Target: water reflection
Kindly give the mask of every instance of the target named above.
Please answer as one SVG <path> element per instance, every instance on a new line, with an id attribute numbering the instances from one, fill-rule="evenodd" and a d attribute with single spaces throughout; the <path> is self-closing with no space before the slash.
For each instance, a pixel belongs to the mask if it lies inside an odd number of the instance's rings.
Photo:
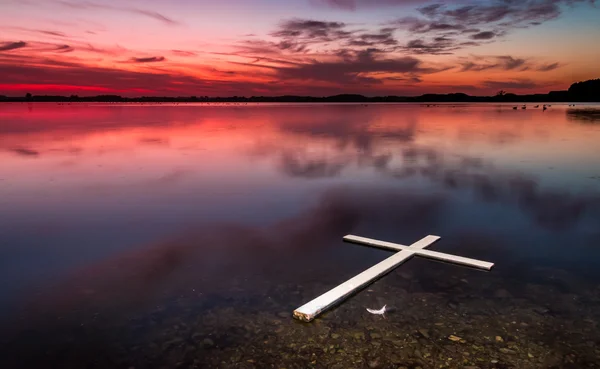
<path id="1" fill-rule="evenodd" d="M 595 123 L 600 122 L 600 108 L 594 107 L 584 107 L 586 108 L 568 109 L 567 112 L 567 116 L 569 119 L 577 121 L 583 123 Z"/>
<path id="2" fill-rule="evenodd" d="M 517 204 L 541 226 L 551 229 L 558 229 L 576 224 L 580 216 L 588 209 L 598 207 L 599 196 L 595 193 L 571 194 L 569 189 L 543 189 L 537 182 L 537 178 L 521 172 L 495 167 L 492 162 L 493 155 L 479 154 L 492 157 L 486 160 L 480 156 L 472 156 L 433 145 L 414 143 L 414 133 L 417 126 L 415 117 L 409 117 L 407 123 L 372 131 L 370 124 L 335 124 L 331 121 L 313 122 L 302 129 L 293 124 L 279 126 L 282 131 L 294 135 L 286 140 L 291 144 L 258 144 L 254 154 L 262 156 L 275 156 L 278 168 L 287 175 L 294 177 L 328 177 L 341 175 L 343 169 L 355 164 L 359 167 L 368 167 L 385 176 L 401 179 L 418 176 L 441 184 L 450 189 L 472 190 L 484 201 Z M 321 141 L 320 151 L 306 145 L 306 139 Z M 497 136 L 496 132 L 491 132 L 490 136 Z"/>
<path id="3" fill-rule="evenodd" d="M 36 151 L 31 149 L 23 148 L 13 148 L 8 150 L 18 155 L 25 156 L 38 156 L 39 154 L 40 153 Z"/>
<path id="4" fill-rule="evenodd" d="M 473 105 L 425 107 L 406 105 L 379 105 L 366 109 L 359 105 L 263 105 L 233 108 L 224 106 L 14 105 L 0 105 L 0 288 L 3 351 L 0 360 L 7 367 L 165 367 L 265 367 L 272 365 L 295 367 L 404 366 L 417 367 L 496 364 L 517 367 L 588 365 L 596 351 L 586 343 L 600 339 L 588 322 L 600 318 L 597 264 L 600 211 L 598 184 L 592 177 L 600 176 L 596 147 L 600 134 L 593 126 L 571 124 L 572 110 L 558 105 L 547 111 L 512 111 L 510 106 Z M 410 243 L 428 234 L 440 234 L 443 240 L 436 249 L 497 262 L 496 271 L 485 274 L 420 260 L 412 261 L 310 326 L 289 320 L 291 310 L 389 254 L 339 242 L 347 232 Z M 363 315 L 364 306 L 389 303 L 403 312 L 385 321 L 373 321 Z M 447 335 L 456 334 L 473 344 L 460 350 L 448 344 Z M 556 324 L 563 324 L 562 335 L 555 335 Z M 564 349 L 566 341 L 578 355 Z M 312 363 L 317 353 L 323 362 Z"/>

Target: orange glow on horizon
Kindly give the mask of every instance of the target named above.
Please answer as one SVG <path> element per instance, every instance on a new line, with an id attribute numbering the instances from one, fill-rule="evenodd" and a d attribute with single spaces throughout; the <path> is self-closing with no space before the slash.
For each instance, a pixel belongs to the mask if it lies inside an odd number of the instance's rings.
<path id="1" fill-rule="evenodd" d="M 370 12 L 353 13 L 341 7 L 322 14 L 313 2 L 294 3 L 295 17 L 290 17 L 286 6 L 269 0 L 234 1 L 226 4 L 177 0 L 146 3 L 135 0 L 87 2 L 29 0 L 25 2 L 9 0 L 0 15 L 0 75 L 5 76 L 0 86 L 0 95 L 40 94 L 89 95 L 108 93 L 129 96 L 207 96 L 304 95 L 321 96 L 348 93 L 372 96 L 462 92 L 472 95 L 492 95 L 501 90 L 519 94 L 540 93 L 567 89 L 572 82 L 600 77 L 594 61 L 600 59 L 599 49 L 589 47 L 600 33 L 596 22 L 600 9 L 582 0 L 556 0 L 543 7 L 536 7 L 537 2 L 512 2 L 491 6 L 492 2 L 483 1 L 473 5 L 473 19 L 462 19 L 452 11 L 459 4 L 446 4 L 427 14 L 419 12 L 420 7 L 430 3 L 425 0 L 392 5 L 387 2 L 374 4 Z M 504 6 L 501 20 L 487 25 L 474 15 L 491 11 Z M 441 24 L 442 17 L 459 17 Z"/>

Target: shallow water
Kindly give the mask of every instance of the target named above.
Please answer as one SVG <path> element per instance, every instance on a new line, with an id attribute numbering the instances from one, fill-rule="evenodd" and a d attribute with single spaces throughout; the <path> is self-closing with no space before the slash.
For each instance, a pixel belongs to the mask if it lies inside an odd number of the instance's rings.
<path id="1" fill-rule="evenodd" d="M 280 104 L 234 105 L 2 104 L 0 110 L 0 368 L 417 368 L 463 367 L 536 368 L 600 367 L 600 105 L 553 105 L 548 109 L 513 110 L 511 105 L 284 105 Z M 342 236 L 350 233 L 409 245 L 430 233 L 442 238 L 429 249 L 495 262 L 495 269 L 486 273 L 416 257 L 308 325 L 291 319 L 292 310 L 386 257 L 391 252 L 343 243 Z M 394 308 L 385 318 L 368 314 L 364 308 L 379 308 L 385 304 Z"/>

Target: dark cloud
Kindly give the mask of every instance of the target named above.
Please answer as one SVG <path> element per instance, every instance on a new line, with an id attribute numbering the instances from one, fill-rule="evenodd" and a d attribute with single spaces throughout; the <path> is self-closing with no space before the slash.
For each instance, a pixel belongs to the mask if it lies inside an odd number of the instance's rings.
<path id="1" fill-rule="evenodd" d="M 281 49 L 278 47 L 277 43 L 261 40 L 245 40 L 235 45 L 237 52 L 235 53 L 214 53 L 220 55 L 225 55 L 229 56 L 234 55 L 247 55 L 254 58 L 262 57 L 266 55 L 278 55 L 281 53 Z"/>
<path id="2" fill-rule="evenodd" d="M 67 37 L 67 35 L 61 32 L 54 31 L 42 30 L 37 30 L 37 32 L 48 35 L 60 37 Z"/>
<path id="3" fill-rule="evenodd" d="M 11 71 L 14 67 L 14 70 L 22 70 L 30 71 L 28 67 L 37 66 L 44 66 L 40 69 L 46 68 L 63 67 L 84 68 L 84 66 L 78 63 L 44 57 L 34 57 L 27 55 L 5 54 L 0 56 L 0 71 Z M 26 82 L 25 76 L 20 76 L 24 78 L 20 81 L 17 76 L 7 76 L 5 81 L 11 81 L 18 80 L 22 83 Z M 55 47 L 49 50 L 55 50 Z M 63 72 L 67 72 L 65 69 Z"/>
<path id="4" fill-rule="evenodd" d="M 431 41 L 427 41 L 422 39 L 418 39 L 410 40 L 403 48 L 406 50 L 416 54 L 434 54 L 438 55 L 449 54 L 454 50 L 458 49 L 458 46 L 455 45 L 454 40 L 444 37 L 437 37 Z"/>
<path id="5" fill-rule="evenodd" d="M 180 23 L 176 21 L 161 14 L 156 12 L 138 9 L 132 8 L 123 8 L 128 11 L 146 16 L 162 22 L 169 25 L 177 25 Z"/>
<path id="6" fill-rule="evenodd" d="M 402 74 L 409 73 L 430 73 L 434 71 L 423 67 L 421 61 L 413 57 L 389 58 L 379 58 L 376 50 L 370 49 L 358 52 L 337 61 L 317 62 L 317 61 L 310 63 L 288 68 L 276 68 L 281 79 L 311 80 L 332 82 L 342 84 L 364 83 L 369 84 L 382 83 L 379 79 L 369 76 L 369 73 L 379 72 L 396 73 Z"/>
<path id="7" fill-rule="evenodd" d="M 269 45 L 269 42 L 252 40 L 248 42 L 262 43 L 262 47 L 267 46 L 271 51 L 276 50 L 281 50 L 291 53 L 308 53 L 313 46 L 326 46 L 331 43 L 338 43 L 353 50 L 357 50 L 357 48 L 373 48 L 377 47 L 381 48 L 386 47 L 391 49 L 398 43 L 394 36 L 395 27 L 386 27 L 370 31 L 350 29 L 348 25 L 341 22 L 300 19 L 293 19 L 282 22 L 276 30 L 269 35 L 279 38 L 280 42 L 274 42 Z"/>
<path id="8" fill-rule="evenodd" d="M 130 7 L 123 7 L 107 5 L 90 1 L 77 1 L 79 2 L 57 0 L 57 3 L 70 8 L 75 9 L 101 9 L 121 11 L 145 16 L 159 21 L 165 24 L 170 25 L 176 25 L 180 24 L 180 23 L 164 15 L 157 12 L 136 8 Z"/>
<path id="9" fill-rule="evenodd" d="M 345 24 L 341 22 L 330 22 L 313 20 L 294 19 L 283 22 L 280 26 L 279 29 L 271 33 L 272 36 L 286 39 L 293 38 L 326 41 L 339 38 L 346 34 L 342 30 L 345 26 Z"/>
<path id="10" fill-rule="evenodd" d="M 453 24 L 442 22 L 429 21 L 425 21 L 421 19 L 413 17 L 407 17 L 398 20 L 394 23 L 406 29 L 409 31 L 415 33 L 424 33 L 446 31 L 458 31 L 465 30 L 465 26 L 461 24 Z"/>
<path id="11" fill-rule="evenodd" d="M 338 87 L 304 86 L 266 82 L 250 82 L 220 79 L 202 79 L 195 77 L 166 71 L 157 73 L 85 66 L 74 62 L 69 62 L 43 57 L 36 57 L 5 53 L 0 55 L 0 75 L 4 84 L 39 84 L 41 89 L 46 85 L 64 86 L 64 94 L 94 95 L 110 93 L 115 93 L 127 96 L 138 96 L 142 94 L 158 94 L 162 96 L 203 95 L 220 96 L 263 95 L 309 94 L 330 95 L 340 92 Z M 204 70 L 208 73 L 212 73 L 213 69 L 209 67 L 197 66 L 198 70 Z"/>
<path id="12" fill-rule="evenodd" d="M 253 57 L 254 59 L 252 63 L 250 63 L 250 65 L 254 65 L 257 63 L 264 62 L 275 63 L 273 64 L 292 66 L 300 65 L 301 63 L 296 62 L 282 59 L 280 58 L 260 57 Z"/>
<path id="13" fill-rule="evenodd" d="M 171 52 L 175 55 L 189 57 L 198 55 L 194 52 L 181 50 L 171 50 Z"/>
<path id="14" fill-rule="evenodd" d="M 445 50 L 452 51 L 462 47 L 478 45 L 465 43 L 465 38 L 475 40 L 490 40 L 502 37 L 517 28 L 528 28 L 559 17 L 562 13 L 561 6 L 568 5 L 578 2 L 594 2 L 586 0 L 525 0 L 521 1 L 507 0 L 497 0 L 489 2 L 476 2 L 465 5 L 441 3 L 431 4 L 417 8 L 422 17 L 403 17 L 391 23 L 417 35 L 426 35 L 432 37 L 443 35 L 448 36 L 455 36 L 454 43 L 448 43 Z M 440 53 L 439 48 L 431 48 L 432 53 Z M 480 31 L 479 28 L 487 28 L 492 30 Z M 423 53 L 427 48 L 418 48 Z M 475 34 L 468 36 L 469 33 Z"/>
<path id="15" fill-rule="evenodd" d="M 394 22 L 395 25 L 408 30 L 412 34 L 419 37 L 410 41 L 401 48 L 411 53 L 422 54 L 450 54 L 454 51 L 466 46 L 457 35 L 465 33 L 472 33 L 473 29 L 468 29 L 464 26 L 460 24 L 453 24 L 441 22 L 427 22 L 417 18 L 411 17 L 407 17 Z M 475 43 L 470 46 L 476 46 L 480 43 Z"/>
<path id="16" fill-rule="evenodd" d="M 67 53 L 76 50 L 72 46 L 64 44 L 58 44 L 42 42 L 29 42 L 28 45 L 31 51 L 46 52 Z"/>
<path id="17" fill-rule="evenodd" d="M 255 58 L 252 62 L 246 62 L 241 64 L 275 72 L 279 80 L 306 80 L 326 82 L 342 85 L 362 84 L 367 85 L 382 84 L 383 80 L 403 80 L 417 83 L 421 81 L 418 75 L 436 72 L 443 69 L 423 66 L 421 60 L 411 57 L 403 56 L 399 57 L 397 41 L 394 37 L 395 27 L 386 27 L 371 31 L 359 30 L 349 30 L 345 24 L 340 22 L 327 22 L 311 20 L 293 19 L 282 23 L 271 36 L 279 38 L 281 41 L 248 40 L 241 44 L 236 55 Z M 311 58 L 313 46 L 325 48 L 319 53 L 331 55 L 326 60 Z M 379 78 L 378 74 L 394 74 Z M 270 56 L 255 56 L 259 54 Z M 444 43 L 443 39 L 437 42 Z"/>
<path id="18" fill-rule="evenodd" d="M 307 47 L 309 46 L 305 43 L 300 43 L 292 41 L 285 40 L 276 44 L 276 47 L 281 50 L 283 50 L 294 53 L 299 53 L 303 52 L 308 51 Z"/>
<path id="19" fill-rule="evenodd" d="M 487 3 L 480 3 L 451 7 L 445 6 L 440 6 L 435 9 L 428 8 L 426 12 L 422 14 L 431 19 L 443 19 L 453 22 L 463 22 L 461 23 L 475 26 L 501 22 L 499 25 L 506 26 L 526 27 L 533 22 L 540 24 L 546 21 L 557 18 L 561 13 L 560 5 L 577 2 L 577 0 L 535 0 L 513 1 L 500 0 Z M 587 0 L 582 0 L 579 2 L 587 2 Z"/>
<path id="20" fill-rule="evenodd" d="M 496 89 L 530 89 L 542 87 L 541 85 L 529 80 L 522 80 L 500 81 L 490 81 L 492 80 L 483 82 L 483 86 Z"/>
<path id="21" fill-rule="evenodd" d="M 60 44 L 48 42 L 26 42 L 21 41 L 17 42 L 12 42 L 8 43 L 0 44 L 0 51 L 7 51 L 27 47 L 28 51 L 37 52 L 55 52 L 64 53 L 74 51 L 74 48 L 70 45 L 64 44 Z M 82 48 L 86 49 L 92 45 L 87 45 Z M 19 57 L 19 54 L 14 54 L 14 57 Z M 10 57 L 5 54 L 4 57 Z M 27 56 L 20 55 L 26 58 Z"/>
<path id="22" fill-rule="evenodd" d="M 440 8 L 443 7 L 443 4 L 437 4 L 433 4 L 421 7 L 418 10 L 420 13 L 429 18 L 434 18 Z"/>
<path id="23" fill-rule="evenodd" d="M 27 46 L 27 43 L 22 41 L 17 41 L 19 42 L 11 42 L 1 43 L 0 46 L 0 52 L 4 51 L 8 51 L 17 49 L 22 48 Z"/>
<path id="24" fill-rule="evenodd" d="M 169 73 L 159 74 L 127 71 L 115 69 L 88 67 L 71 62 L 65 62 L 44 58 L 21 58 L 18 63 L 3 64 L 0 58 L 0 74 L 5 76 L 5 83 L 19 84 L 34 81 L 42 81 L 47 84 L 73 86 L 92 86 L 100 89 L 127 90 L 146 89 L 151 91 L 160 88 L 175 86 L 172 82 L 198 87 L 202 86 L 202 82 L 192 77 L 170 75 Z M 67 68 L 56 68 L 58 66 Z"/>
<path id="25" fill-rule="evenodd" d="M 497 58 L 502 66 L 504 70 L 511 70 L 522 66 L 525 64 L 526 60 L 521 58 L 514 58 L 511 56 L 498 56 Z"/>
<path id="26" fill-rule="evenodd" d="M 484 40 L 493 39 L 491 38 L 495 37 L 495 33 L 490 31 L 486 31 L 482 32 L 476 33 L 468 37 L 474 40 Z"/>
<path id="27" fill-rule="evenodd" d="M 54 51 L 62 53 L 65 53 L 75 51 L 73 50 L 75 49 L 68 45 L 58 45 Z"/>
<path id="28" fill-rule="evenodd" d="M 99 48 L 89 43 L 84 43 L 77 45 L 78 50 L 84 50 L 89 52 L 101 54 L 105 55 L 118 56 L 127 50 L 123 48 L 107 49 L 103 48 Z"/>
<path id="29" fill-rule="evenodd" d="M 553 70 L 558 68 L 562 65 L 561 64 L 557 62 L 558 63 L 553 63 L 539 66 L 536 70 L 539 71 L 544 72 Z"/>
<path id="30" fill-rule="evenodd" d="M 165 57 L 161 56 L 157 57 L 149 57 L 135 58 L 135 57 L 130 59 L 130 62 L 137 63 L 146 63 L 161 62 L 166 60 Z"/>
<path id="31" fill-rule="evenodd" d="M 365 33 L 359 34 L 353 37 L 348 41 L 347 45 L 352 46 L 365 46 L 369 47 L 384 46 L 393 46 L 398 43 L 393 34 L 396 28 L 382 28 L 376 33 Z"/>
<path id="32" fill-rule="evenodd" d="M 480 71 L 488 69 L 495 68 L 499 65 L 497 64 L 478 64 L 469 61 L 461 64 L 461 71 Z"/>
<path id="33" fill-rule="evenodd" d="M 353 11 L 359 8 L 390 6 L 415 5 L 418 5 L 429 2 L 431 0 L 310 0 L 313 4 L 318 5 L 323 5 L 339 9 L 348 10 Z"/>
<path id="34" fill-rule="evenodd" d="M 557 68 L 561 65 L 559 63 L 555 63 L 539 65 L 535 62 L 524 58 L 520 58 L 507 55 L 501 56 L 491 56 L 485 57 L 477 56 L 473 56 L 468 60 L 460 63 L 461 71 L 482 71 L 490 69 L 498 69 L 510 71 L 524 71 L 528 70 L 545 71 L 549 71 Z"/>

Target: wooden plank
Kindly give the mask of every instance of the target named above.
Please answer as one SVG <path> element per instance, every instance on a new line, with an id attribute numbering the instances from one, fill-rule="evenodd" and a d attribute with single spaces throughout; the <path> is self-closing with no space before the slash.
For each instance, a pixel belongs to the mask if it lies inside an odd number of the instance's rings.
<path id="1" fill-rule="evenodd" d="M 389 272 L 410 258 L 415 254 L 412 250 L 402 250 L 345 282 L 300 307 L 293 312 L 294 317 L 307 322 L 312 320 L 321 313 L 342 301 L 353 293 L 361 289 L 378 278 Z M 411 245 L 409 249 L 422 249 L 436 242 L 441 237 L 429 235 Z"/>
<path id="2" fill-rule="evenodd" d="M 435 260 L 438 260 L 455 264 L 471 267 L 488 271 L 494 266 L 494 263 L 489 262 L 485 261 L 448 254 L 430 250 L 420 250 L 424 252 L 416 252 L 415 255 Z"/>
<path id="3" fill-rule="evenodd" d="M 387 249 L 396 251 L 400 251 L 404 250 L 405 245 L 383 241 L 378 240 L 359 236 L 351 235 L 347 235 L 343 237 L 344 241 L 370 246 Z"/>
<path id="4" fill-rule="evenodd" d="M 362 237 L 353 235 L 344 236 L 344 241 L 365 245 L 382 248 L 399 251 L 409 251 L 419 256 L 451 263 L 472 267 L 485 270 L 489 270 L 493 267 L 494 263 L 443 253 L 430 250 L 419 250 L 409 246 Z"/>

